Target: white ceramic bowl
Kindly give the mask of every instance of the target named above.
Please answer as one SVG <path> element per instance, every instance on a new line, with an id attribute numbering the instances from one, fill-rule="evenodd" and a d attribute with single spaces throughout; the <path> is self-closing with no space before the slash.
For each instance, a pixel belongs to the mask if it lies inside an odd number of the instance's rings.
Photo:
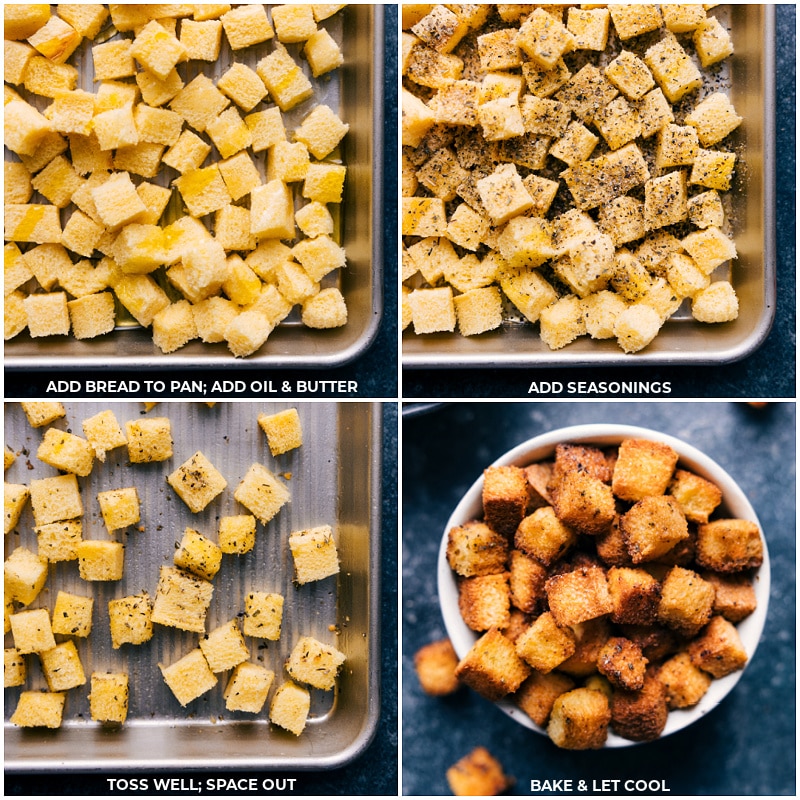
<path id="1" fill-rule="evenodd" d="M 640 427 L 611 424 L 588 424 L 559 429 L 535 437 L 519 445 L 496 460 L 492 466 L 511 465 L 525 466 L 552 457 L 557 444 L 564 442 L 612 446 L 628 438 L 648 439 L 666 443 L 679 454 L 679 465 L 714 482 L 723 492 L 723 500 L 714 517 L 742 518 L 758 523 L 757 516 L 742 489 L 716 462 L 689 444 L 668 435 Z M 483 479 L 480 475 L 461 500 L 449 519 L 442 538 L 438 561 L 438 589 L 441 608 L 447 632 L 459 657 L 463 658 L 479 636 L 464 623 L 459 610 L 456 578 L 447 561 L 446 554 L 448 531 L 455 527 L 482 516 L 482 491 Z M 736 626 L 750 662 L 759 643 L 766 617 L 770 586 L 769 556 L 762 532 L 764 559 L 753 580 L 758 608 Z M 690 725 L 717 706 L 734 687 L 744 673 L 740 670 L 722 678 L 713 680 L 708 691 L 697 705 L 691 708 L 671 711 L 662 736 L 666 736 Z M 501 700 L 496 705 L 519 724 L 546 736 L 545 729 L 537 725 L 510 700 Z M 606 747 L 626 747 L 638 744 L 609 732 Z"/>

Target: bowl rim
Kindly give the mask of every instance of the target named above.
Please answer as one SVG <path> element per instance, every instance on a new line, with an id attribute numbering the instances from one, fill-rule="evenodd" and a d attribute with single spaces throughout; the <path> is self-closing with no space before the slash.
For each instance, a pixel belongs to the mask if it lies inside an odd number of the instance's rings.
<path id="1" fill-rule="evenodd" d="M 488 466 L 524 466 L 546 458 L 553 453 L 557 444 L 565 442 L 606 446 L 618 444 L 624 439 L 633 438 L 664 442 L 679 454 L 678 464 L 717 484 L 723 493 L 723 500 L 716 512 L 722 511 L 726 516 L 750 520 L 759 525 L 764 553 L 762 565 L 755 571 L 753 581 L 757 602 L 755 611 L 736 625 L 748 658 L 744 668 L 721 678 L 712 680 L 708 690 L 698 704 L 687 709 L 671 710 L 660 739 L 687 727 L 715 708 L 732 691 L 753 659 L 765 625 L 770 591 L 770 564 L 766 537 L 754 509 L 744 491 L 722 466 L 709 456 L 687 442 L 674 436 L 644 427 L 612 423 L 588 423 L 554 429 L 525 440 L 500 456 Z M 466 491 L 447 521 L 440 543 L 437 566 L 437 585 L 440 608 L 447 633 L 460 661 L 480 636 L 465 625 L 458 608 L 458 594 L 456 576 L 449 566 L 446 554 L 448 534 L 452 528 L 481 516 L 482 473 Z M 541 735 L 547 736 L 546 728 L 537 725 L 509 699 L 505 698 L 495 703 L 501 711 L 523 726 Z M 604 748 L 619 748 L 644 744 L 619 737 L 610 730 Z"/>

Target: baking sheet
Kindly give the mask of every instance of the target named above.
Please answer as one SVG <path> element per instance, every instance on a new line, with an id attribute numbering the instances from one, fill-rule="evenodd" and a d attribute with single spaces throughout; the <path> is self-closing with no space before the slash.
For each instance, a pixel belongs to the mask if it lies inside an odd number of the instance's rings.
<path id="1" fill-rule="evenodd" d="M 165 415 L 171 419 L 174 451 L 167 463 L 129 465 L 125 447 L 110 452 L 105 464 L 96 461 L 90 477 L 78 479 L 84 506 L 83 539 L 108 539 L 96 499 L 97 491 L 134 485 L 140 493 L 143 532 L 132 526 L 112 537 L 125 543 L 125 576 L 118 582 L 88 584 L 79 578 L 76 561 L 51 565 L 46 587 L 31 607 L 53 607 L 58 589 L 95 597 L 93 631 L 88 639 L 75 639 L 87 677 L 87 685 L 69 691 L 61 730 L 18 729 L 8 722 L 22 689 L 47 688 L 35 655 L 26 656 L 29 673 L 26 686 L 5 690 L 5 769 L 14 770 L 181 768 L 325 769 L 341 765 L 358 755 L 368 743 L 377 721 L 379 705 L 378 614 L 379 546 L 380 408 L 368 403 L 297 403 L 305 442 L 298 450 L 273 458 L 256 420 L 259 412 L 274 413 L 290 404 L 260 403 L 160 403 L 144 416 L 142 403 L 66 403 L 67 417 L 53 426 L 81 434 L 81 420 L 110 407 L 120 421 Z M 154 598 L 160 565 L 171 565 L 176 544 L 188 525 L 215 540 L 218 516 L 248 512 L 232 498 L 239 481 L 254 461 L 285 478 L 293 498 L 268 525 L 258 525 L 255 549 L 244 556 L 224 555 L 207 619 L 207 632 L 243 611 L 243 595 L 252 590 L 277 591 L 286 597 L 281 639 L 275 643 L 247 638 L 251 659 L 275 671 L 276 678 L 265 708 L 257 715 L 227 712 L 222 695 L 229 673 L 221 673 L 217 687 L 183 709 L 163 681 L 157 663 L 170 664 L 197 646 L 198 635 L 156 625 L 151 642 L 112 650 L 108 628 L 107 600 L 145 590 Z M 347 656 L 333 693 L 312 689 L 311 714 L 305 731 L 298 738 L 268 723 L 268 704 L 283 675 L 282 666 L 295 641 L 305 634 L 335 645 Z M 333 525 L 341 563 L 340 575 L 303 586 L 293 585 L 293 563 L 286 539 L 291 531 L 322 524 Z M 193 515 L 165 481 L 165 477 L 200 448 L 229 483 L 224 492 L 203 511 Z M 129 671 L 131 686 L 129 717 L 119 730 L 89 720 L 88 677 L 93 670 Z M 6 442 L 20 455 L 6 474 L 7 482 L 30 484 L 30 479 L 53 476 L 57 471 L 34 458 L 45 429 L 31 429 L 19 404 L 5 404 Z M 7 536 L 6 551 L 21 545 L 37 551 L 29 503 L 15 532 Z"/>
<path id="2" fill-rule="evenodd" d="M 322 23 L 342 49 L 346 63 L 336 71 L 315 79 L 300 52 L 301 45 L 286 46 L 315 88 L 315 96 L 284 115 L 288 131 L 294 128 L 318 102 L 330 105 L 351 128 L 340 146 L 340 160 L 348 169 L 334 236 L 346 250 L 347 266 L 326 278 L 323 286 L 338 285 L 345 296 L 349 314 L 347 324 L 341 328 L 314 331 L 303 327 L 296 309 L 271 335 L 259 352 L 245 359 L 235 359 L 224 344 L 209 344 L 196 340 L 172 354 L 164 354 L 153 344 L 150 330 L 135 325 L 123 309 L 115 332 L 89 341 L 65 337 L 32 338 L 25 332 L 5 343 L 5 367 L 13 369 L 47 369 L 57 363 L 59 368 L 158 367 L 188 368 L 225 366 L 234 362 L 242 367 L 337 366 L 356 359 L 370 344 L 377 332 L 383 312 L 381 243 L 380 239 L 382 163 L 383 10 L 381 5 L 351 5 Z M 224 36 L 218 62 L 179 64 L 177 69 L 187 83 L 201 71 L 216 79 L 231 66 L 233 55 Z M 87 49 L 94 43 L 85 42 L 70 60 L 79 70 L 78 87 L 94 91 L 92 58 Z M 257 62 L 274 49 L 274 41 L 236 52 L 236 60 L 254 68 Z M 155 183 L 166 185 L 179 174 L 166 167 Z M 163 218 L 176 213 L 181 200 L 175 195 Z M 40 109 L 49 104 L 49 99 L 27 96 Z M 253 159 L 264 177 L 264 153 Z M 205 163 L 218 160 L 215 148 Z M 254 112 L 266 107 L 259 103 Z M 39 202 L 35 193 L 30 202 Z"/>
<path id="3" fill-rule="evenodd" d="M 652 343 L 640 353 L 625 355 L 613 340 L 597 341 L 584 336 L 562 349 L 553 352 L 540 340 L 538 325 L 508 320 L 497 330 L 468 338 L 455 334 L 415 335 L 410 328 L 402 336 L 402 366 L 410 368 L 638 365 L 657 364 L 718 364 L 736 361 L 755 351 L 767 336 L 774 318 L 776 299 L 776 273 L 774 217 L 774 41 L 774 6 L 745 4 L 716 6 L 712 12 L 730 29 L 736 51 L 725 65 L 708 70 L 716 76 L 701 92 L 726 89 L 744 122 L 724 143 L 737 153 L 736 175 L 726 210 L 735 223 L 733 230 L 739 257 L 732 265 L 723 265 L 713 277 L 730 278 L 739 298 L 739 318 L 733 323 L 711 325 L 694 322 L 686 306 L 667 322 Z"/>

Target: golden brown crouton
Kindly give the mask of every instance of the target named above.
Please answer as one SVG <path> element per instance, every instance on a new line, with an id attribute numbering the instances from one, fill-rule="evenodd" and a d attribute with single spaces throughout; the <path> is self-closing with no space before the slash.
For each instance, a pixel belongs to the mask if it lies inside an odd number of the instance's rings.
<path id="1" fill-rule="evenodd" d="M 642 654 L 640 647 L 632 641 L 622 637 L 611 637 L 602 648 L 597 662 L 599 672 L 607 677 L 612 684 L 618 688 L 630 691 L 638 691 L 644 684 L 645 671 L 648 661 Z"/>
<path id="2" fill-rule="evenodd" d="M 651 741 L 659 738 L 666 724 L 669 712 L 665 687 L 655 675 L 648 671 L 641 690 L 635 691 L 615 690 L 611 700 L 612 728 L 617 735 L 633 741 Z"/>
<path id="3" fill-rule="evenodd" d="M 504 628 L 509 624 L 510 601 L 508 572 L 503 574 L 479 576 L 461 579 L 458 583 L 459 599 L 459 607 L 463 621 L 474 631 L 485 631 L 492 627 Z"/>
<path id="4" fill-rule="evenodd" d="M 698 564 L 716 572 L 730 573 L 760 566 L 763 560 L 763 549 L 759 528 L 754 522 L 740 519 L 722 519 L 698 526 L 698 535 L 696 557 Z"/>
<path id="5" fill-rule="evenodd" d="M 458 657 L 449 639 L 443 639 L 424 646 L 417 651 L 414 657 L 414 664 L 421 687 L 428 695 L 441 696 L 450 694 L 456 691 L 460 685 L 455 675 L 455 670 L 458 664 Z"/>
<path id="6" fill-rule="evenodd" d="M 535 558 L 543 565 L 549 566 L 562 557 L 575 542 L 577 538 L 573 530 L 558 519 L 553 508 L 549 505 L 537 509 L 531 514 L 523 519 L 517 529 L 514 540 L 515 546 L 527 554 Z"/>
<path id="7" fill-rule="evenodd" d="M 622 442 L 619 449 L 612 482 L 613 493 L 621 499 L 634 502 L 649 496 L 664 495 L 678 460 L 677 452 L 664 443 L 635 439 L 630 439 Z"/>
<path id="8" fill-rule="evenodd" d="M 566 474 L 575 471 L 588 474 L 602 482 L 609 483 L 613 477 L 613 472 L 603 451 L 595 447 L 577 444 L 562 443 L 556 446 L 554 467 L 550 483 L 551 490 L 556 489 Z"/>
<path id="9" fill-rule="evenodd" d="M 720 503 L 722 498 L 722 492 L 715 484 L 695 474 L 685 470 L 676 469 L 669 487 L 669 493 L 676 498 L 684 514 L 689 521 L 699 523 L 707 523 L 710 515 Z"/>
<path id="10" fill-rule="evenodd" d="M 714 586 L 716 591 L 713 610 L 715 614 L 719 614 L 734 623 L 738 623 L 752 613 L 758 605 L 751 577 L 747 574 L 738 573 L 729 575 L 718 574 L 713 572 L 703 572 L 702 577 Z"/>
<path id="11" fill-rule="evenodd" d="M 675 565 L 691 567 L 695 559 L 697 536 L 696 524 L 688 524 L 688 530 L 689 534 L 687 538 L 680 541 L 675 546 L 662 556 L 658 557 L 654 562 L 648 562 L 648 566 L 656 563 L 671 566 Z"/>
<path id="12" fill-rule="evenodd" d="M 513 550 L 510 555 L 509 562 L 509 575 L 510 597 L 513 606 L 527 613 L 533 613 L 546 601 L 545 584 L 548 575 L 546 569 L 533 558 L 519 550 Z"/>
<path id="13" fill-rule="evenodd" d="M 748 658 L 736 628 L 722 616 L 714 616 L 701 635 L 691 642 L 688 648 L 689 654 L 694 665 L 716 678 L 720 678 L 744 667 Z"/>
<path id="14" fill-rule="evenodd" d="M 630 556 L 635 564 L 654 560 L 666 554 L 678 543 L 689 536 L 687 523 L 675 498 L 664 496 L 649 496 L 637 501 L 622 518 L 620 524 Z"/>
<path id="15" fill-rule="evenodd" d="M 521 686 L 514 696 L 515 703 L 539 726 L 544 726 L 549 718 L 553 705 L 558 697 L 574 688 L 575 684 L 571 677 L 556 671 L 545 674 L 533 672 Z"/>
<path id="16" fill-rule="evenodd" d="M 513 784 L 513 780 L 506 776 L 500 763 L 483 747 L 477 747 L 469 754 L 458 761 L 447 770 L 446 775 L 450 788 L 455 796 L 492 796 L 500 794 Z"/>
<path id="17" fill-rule="evenodd" d="M 651 625 L 655 623 L 660 595 L 660 584 L 656 579 L 642 569 L 611 567 L 607 574 L 608 585 L 613 607 L 611 618 L 613 622 L 620 624 Z"/>
<path id="18" fill-rule="evenodd" d="M 576 638 L 571 629 L 559 627 L 551 613 L 547 612 L 538 617 L 532 624 L 517 640 L 515 644 L 517 653 L 532 667 L 542 673 L 549 673 L 575 652 Z"/>
<path id="19" fill-rule="evenodd" d="M 582 567 L 548 579 L 545 586 L 550 609 L 559 625 L 565 626 L 572 625 L 599 617 L 612 612 L 612 602 L 610 597 L 605 573 L 601 567 Z"/>
<path id="20" fill-rule="evenodd" d="M 529 486 L 529 511 L 547 505 L 551 505 L 552 501 L 547 487 L 551 479 L 553 468 L 553 464 L 549 462 L 541 462 L 525 467 L 524 470 Z"/>
<path id="21" fill-rule="evenodd" d="M 661 623 L 666 625 L 681 635 L 690 637 L 696 635 L 709 621 L 712 613 L 715 591 L 713 586 L 704 580 L 695 571 L 676 566 L 670 570 L 664 581 L 658 609 L 658 618 Z"/>
<path id="22" fill-rule="evenodd" d="M 448 533 L 447 558 L 451 568 L 458 574 L 464 577 L 493 574 L 504 571 L 508 552 L 508 540 L 481 521 L 470 521 L 461 526 L 454 527 Z"/>
<path id="23" fill-rule="evenodd" d="M 598 749 L 606 743 L 608 726 L 611 716 L 608 699 L 603 693 L 584 688 L 577 688 L 562 695 L 554 702 L 547 731 L 552 741 L 559 747 L 572 750 Z"/>
<path id="24" fill-rule="evenodd" d="M 558 667 L 560 671 L 575 677 L 585 677 L 596 672 L 599 655 L 603 647 L 612 633 L 607 617 L 600 617 L 571 627 L 577 638 L 575 653 Z"/>
<path id="25" fill-rule="evenodd" d="M 707 691 L 712 679 L 710 675 L 705 673 L 693 665 L 688 652 L 682 651 L 661 665 L 658 671 L 658 678 L 664 686 L 667 694 L 668 705 L 671 709 L 692 707 L 697 704 Z"/>
<path id="26" fill-rule="evenodd" d="M 608 530 L 595 537 L 596 551 L 602 562 L 609 566 L 621 566 L 633 564 L 620 526 L 622 516 L 617 513 Z"/>
<path id="27" fill-rule="evenodd" d="M 577 470 L 566 474 L 559 483 L 557 490 L 553 492 L 555 514 L 562 522 L 580 533 L 596 535 L 606 532 L 615 518 L 616 508 L 611 486 L 588 474 Z"/>
<path id="28" fill-rule="evenodd" d="M 456 670 L 456 675 L 459 680 L 489 700 L 495 701 L 516 690 L 530 673 L 530 667 L 517 655 L 514 644 L 496 628 L 492 628 L 478 640 L 460 662 Z"/>
<path id="29" fill-rule="evenodd" d="M 512 466 L 488 467 L 484 472 L 484 482 L 482 494 L 485 521 L 491 528 L 509 538 L 513 536 L 526 511 L 528 504 L 528 483 L 524 472 L 520 467 Z"/>

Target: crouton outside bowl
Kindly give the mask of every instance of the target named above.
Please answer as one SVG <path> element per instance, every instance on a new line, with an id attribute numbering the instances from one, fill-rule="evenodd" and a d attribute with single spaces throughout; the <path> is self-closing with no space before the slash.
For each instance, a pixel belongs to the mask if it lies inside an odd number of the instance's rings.
<path id="1" fill-rule="evenodd" d="M 678 466 L 691 471 L 713 482 L 722 490 L 723 500 L 713 515 L 746 519 L 758 523 L 758 519 L 744 492 L 728 473 L 709 457 L 685 442 L 657 431 L 632 426 L 601 424 L 589 424 L 558 429 L 535 437 L 517 446 L 497 459 L 491 466 L 511 465 L 525 466 L 551 458 L 558 443 L 592 444 L 602 447 L 612 446 L 630 438 L 645 439 L 666 443 L 679 454 Z M 479 476 L 466 493 L 453 512 L 444 531 L 438 557 L 438 589 L 441 608 L 446 628 L 459 659 L 463 658 L 480 636 L 465 624 L 459 610 L 456 574 L 451 570 L 446 557 L 448 533 L 452 528 L 482 517 L 482 495 L 483 477 Z M 762 529 L 763 563 L 755 573 L 753 582 L 757 603 L 757 609 L 736 626 L 750 663 L 760 640 L 766 617 L 770 586 L 769 556 Z M 717 706 L 735 686 L 745 671 L 741 670 L 712 681 L 708 690 L 696 706 L 670 711 L 662 737 L 689 726 Z M 510 699 L 505 698 L 497 702 L 499 708 L 518 723 L 540 734 L 547 735 L 546 729 L 536 724 Z M 610 727 L 605 747 L 628 747 L 639 743 L 617 736 Z"/>

